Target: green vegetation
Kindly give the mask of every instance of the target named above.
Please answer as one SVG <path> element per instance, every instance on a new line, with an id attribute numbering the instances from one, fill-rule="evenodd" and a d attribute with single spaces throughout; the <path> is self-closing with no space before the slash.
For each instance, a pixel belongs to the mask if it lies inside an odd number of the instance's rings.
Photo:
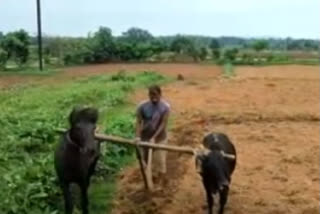
<path id="1" fill-rule="evenodd" d="M 52 37 L 48 36 L 43 38 L 44 45 L 44 64 L 48 68 L 70 65 L 74 65 L 113 62 L 205 62 L 209 61 L 220 64 L 224 64 L 231 60 L 234 64 L 253 65 L 295 63 L 303 63 L 312 61 L 319 64 L 319 40 L 311 40 L 303 39 L 297 40 L 289 38 L 285 39 L 275 39 L 271 38 L 261 39 L 250 39 L 234 37 L 221 37 L 215 38 L 211 37 L 183 35 L 167 36 L 154 36 L 146 30 L 134 27 L 129 29 L 120 36 L 113 36 L 111 28 L 105 27 L 100 27 L 97 31 L 85 37 L 73 38 L 75 37 Z M 27 67 L 33 67 L 37 66 L 37 43 L 35 37 L 30 37 L 25 31 L 21 30 L 20 31 L 12 32 L 5 35 L 0 34 L 0 70 L 15 70 L 11 68 L 19 67 L 22 71 Z M 278 57 L 278 51 L 288 58 L 283 57 L 281 61 L 272 59 Z"/>
<path id="2" fill-rule="evenodd" d="M 60 85 L 14 88 L 0 91 L 0 108 L 4 110 L 0 112 L 0 167 L 0 173 L 3 177 L 0 181 L 0 213 L 17 214 L 51 214 L 56 213 L 62 208 L 62 196 L 57 182 L 53 164 L 53 152 L 58 139 L 54 129 L 58 127 L 67 127 L 67 117 L 74 105 L 92 105 L 98 108 L 101 113 L 99 124 L 103 127 L 105 133 L 128 137 L 132 137 L 134 133 L 134 108 L 126 100 L 128 93 L 134 89 L 146 86 L 152 83 L 163 83 L 168 80 L 153 72 L 144 72 L 133 76 L 126 75 L 123 71 L 115 75 L 93 76 L 86 79 Z M 110 200 L 115 190 L 114 181 L 114 175 L 126 164 L 132 160 L 133 152 L 131 148 L 109 144 L 102 144 L 102 157 L 98 165 L 98 173 L 90 190 L 93 213 L 105 213 L 109 208 L 105 196 Z"/>
<path id="3" fill-rule="evenodd" d="M 223 68 L 223 73 L 225 77 L 229 78 L 235 75 L 234 70 L 234 68 L 232 64 L 230 63 L 226 63 Z"/>
<path id="4" fill-rule="evenodd" d="M 18 73 L 20 77 L 21 76 L 31 76 L 35 77 L 38 76 L 50 76 L 55 75 L 61 72 L 62 71 L 61 69 L 47 68 L 46 68 L 42 71 L 41 72 L 30 67 L 23 68 L 13 67 L 15 68 L 8 69 L 5 71 L 0 72 L 0 77 L 3 76 L 11 76 L 9 75 L 16 76 Z"/>
<path id="5" fill-rule="evenodd" d="M 0 66 L 4 67 L 9 59 L 13 59 L 16 63 L 16 64 L 20 66 L 26 63 L 28 59 L 29 55 L 29 52 L 30 38 L 27 32 L 23 30 L 22 30 L 14 32 L 10 33 L 9 33 L 4 37 L 0 40 Z"/>
<path id="6" fill-rule="evenodd" d="M 259 40 L 255 41 L 252 45 L 252 47 L 255 51 L 259 52 L 268 48 L 268 42 L 265 40 Z"/>

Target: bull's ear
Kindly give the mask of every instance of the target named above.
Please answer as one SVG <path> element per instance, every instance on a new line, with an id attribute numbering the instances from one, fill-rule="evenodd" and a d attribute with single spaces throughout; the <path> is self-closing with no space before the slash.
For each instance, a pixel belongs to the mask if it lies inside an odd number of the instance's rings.
<path id="1" fill-rule="evenodd" d="M 195 161 L 195 166 L 197 173 L 201 174 L 202 172 L 202 162 L 203 162 L 202 158 L 200 154 L 198 154 L 197 156 L 196 154 Z"/>
<path id="2" fill-rule="evenodd" d="M 86 112 L 87 118 L 91 123 L 96 124 L 98 121 L 99 113 L 97 109 L 95 108 L 86 108 L 85 110 Z"/>
<path id="3" fill-rule="evenodd" d="M 81 107 L 79 106 L 75 106 L 72 110 L 72 111 L 69 115 L 69 123 L 71 126 L 76 123 L 78 116 L 79 112 L 81 111 Z"/>
<path id="4" fill-rule="evenodd" d="M 202 141 L 202 145 L 206 148 L 209 149 L 210 145 L 210 141 L 211 143 L 213 139 L 212 140 L 213 136 L 212 138 L 212 133 L 211 132 L 207 134 L 206 134 Z"/>

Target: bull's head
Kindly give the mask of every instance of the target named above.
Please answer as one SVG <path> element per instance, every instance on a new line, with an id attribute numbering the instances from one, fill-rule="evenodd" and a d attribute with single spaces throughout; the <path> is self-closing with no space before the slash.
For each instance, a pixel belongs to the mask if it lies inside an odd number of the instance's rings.
<path id="1" fill-rule="evenodd" d="M 210 150 L 203 148 L 198 149 L 200 150 L 195 151 L 195 161 L 196 171 L 200 174 L 202 174 L 202 163 L 210 152 Z"/>
<path id="2" fill-rule="evenodd" d="M 202 149 L 197 151 L 195 155 L 195 160 L 196 170 L 203 178 L 203 176 L 207 176 L 204 170 L 208 170 L 208 166 L 204 168 L 204 163 L 208 163 L 209 158 L 213 158 L 216 162 L 214 167 L 209 169 L 212 174 L 212 169 L 215 175 L 215 179 L 211 182 L 215 182 L 216 190 L 223 190 L 223 189 L 228 187 L 229 186 L 229 182 L 228 178 L 225 174 L 224 172 L 225 162 L 222 160 L 225 158 L 233 158 L 231 157 L 225 157 L 222 152 L 217 151 L 213 151 L 206 149 Z"/>
<path id="3" fill-rule="evenodd" d="M 71 127 L 70 130 L 69 134 L 72 141 L 73 142 L 82 148 L 83 148 L 90 144 L 94 141 L 96 125 L 98 118 L 98 113 L 97 109 L 88 107 L 86 108 L 77 107 L 75 108 L 74 108 L 69 117 L 69 122 Z"/>
<path id="4" fill-rule="evenodd" d="M 196 169 L 199 174 L 203 173 L 202 172 L 201 163 L 205 160 L 206 156 L 212 151 L 206 148 L 202 145 L 198 150 L 195 150 L 194 156 L 195 154 L 195 159 Z M 220 151 L 220 153 L 223 157 L 227 159 L 234 160 L 236 159 L 236 156 L 234 155 L 225 153 L 224 151 Z"/>

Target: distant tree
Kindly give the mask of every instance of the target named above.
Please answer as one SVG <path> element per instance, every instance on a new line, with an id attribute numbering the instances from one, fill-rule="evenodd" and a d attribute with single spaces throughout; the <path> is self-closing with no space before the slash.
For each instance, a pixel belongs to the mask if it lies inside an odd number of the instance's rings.
<path id="1" fill-rule="evenodd" d="M 147 30 L 139 29 L 141 28 L 132 27 L 122 34 L 123 39 L 127 42 L 132 43 L 145 43 L 150 41 L 153 40 L 153 37 L 151 33 L 150 34 Z"/>
<path id="2" fill-rule="evenodd" d="M 7 61 L 8 59 L 8 53 L 4 50 L 1 48 L 0 49 L 0 69 L 4 69 Z"/>
<path id="3" fill-rule="evenodd" d="M 192 46 L 187 50 L 186 54 L 192 57 L 195 62 L 198 62 L 200 58 L 201 53 L 199 49 L 198 49 L 193 46 Z"/>
<path id="4" fill-rule="evenodd" d="M 213 38 L 213 40 L 212 38 L 209 46 L 212 52 L 213 58 L 215 59 L 219 59 L 220 57 L 220 45 L 218 40 Z"/>
<path id="5" fill-rule="evenodd" d="M 204 61 L 206 58 L 208 53 L 206 48 L 204 47 L 203 46 L 200 50 L 199 57 L 201 61 Z"/>
<path id="6" fill-rule="evenodd" d="M 255 51 L 259 52 L 268 48 L 269 45 L 267 41 L 265 40 L 259 40 L 255 41 L 252 45 L 252 47 Z"/>
<path id="7" fill-rule="evenodd" d="M 23 30 L 20 30 L 15 32 L 9 33 L 1 40 L 1 46 L 3 50 L 7 52 L 7 59 L 9 59 L 13 56 L 17 64 L 21 65 L 26 63 L 28 59 L 29 55 L 30 36 L 29 36 L 27 32 Z"/>
<path id="8" fill-rule="evenodd" d="M 194 44 L 191 39 L 187 38 L 188 37 L 181 36 L 177 35 L 179 36 L 176 36 L 174 40 L 173 40 L 171 44 L 171 48 L 170 49 L 175 52 L 178 53 L 182 54 L 183 53 L 187 54 L 192 52 L 195 49 Z"/>
<path id="9" fill-rule="evenodd" d="M 212 38 L 209 46 L 211 50 L 213 50 L 220 49 L 220 45 L 218 40 L 214 38 L 213 39 Z"/>
<path id="10" fill-rule="evenodd" d="M 116 49 L 115 48 L 115 43 L 112 36 L 112 30 L 106 27 L 100 27 L 98 31 L 94 33 L 93 37 L 89 39 L 89 45 L 91 49 L 93 52 L 93 57 L 94 61 L 100 63 L 100 62 L 104 62 L 112 60 L 115 54 Z"/>
<path id="11" fill-rule="evenodd" d="M 232 61 L 234 61 L 236 57 L 239 52 L 240 51 L 236 48 L 231 48 L 233 49 L 227 49 L 224 53 L 224 59 Z"/>
<path id="12" fill-rule="evenodd" d="M 71 43 L 68 39 L 60 37 L 51 37 L 53 38 L 48 37 L 44 37 L 44 38 L 46 41 L 46 43 L 44 43 L 44 57 L 47 58 L 54 57 L 58 59 L 57 63 L 60 64 L 61 64 L 65 54 L 72 51 L 69 49 Z"/>
<path id="13" fill-rule="evenodd" d="M 310 41 L 305 41 L 304 44 L 304 48 L 308 50 L 314 50 L 314 47 L 312 42 Z"/>
<path id="14" fill-rule="evenodd" d="M 303 45 L 296 40 L 289 40 L 287 43 L 287 49 L 290 50 L 301 50 L 303 49 Z"/>
<path id="15" fill-rule="evenodd" d="M 216 49 L 212 51 L 212 56 L 213 54 L 214 59 L 219 59 L 221 54 L 220 55 L 220 50 L 218 49 Z"/>
<path id="16" fill-rule="evenodd" d="M 166 44 L 162 41 L 158 39 L 154 39 L 156 40 L 151 41 L 150 45 L 154 53 L 158 54 L 169 49 Z"/>
<path id="17" fill-rule="evenodd" d="M 193 40 L 190 39 L 184 36 L 183 36 L 177 35 L 173 41 L 172 41 L 170 49 L 175 52 L 180 54 L 184 54 L 188 55 L 192 57 L 194 61 L 198 61 L 198 60 L 200 57 L 200 51 L 196 48 L 194 43 Z"/>

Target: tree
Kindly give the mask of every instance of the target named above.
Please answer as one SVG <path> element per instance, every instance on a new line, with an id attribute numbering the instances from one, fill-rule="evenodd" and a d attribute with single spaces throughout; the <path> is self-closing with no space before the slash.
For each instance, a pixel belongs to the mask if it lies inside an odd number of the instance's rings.
<path id="1" fill-rule="evenodd" d="M 1 44 L 2 49 L 7 52 L 7 59 L 9 59 L 13 56 L 17 64 L 21 65 L 26 63 L 28 59 L 29 55 L 30 36 L 29 36 L 27 32 L 23 30 L 20 30 L 15 32 L 9 33 L 2 39 Z"/>
<path id="2" fill-rule="evenodd" d="M 177 53 L 184 54 L 182 53 L 186 54 L 190 53 L 195 49 L 194 44 L 191 39 L 189 39 L 183 36 L 179 36 L 179 35 L 172 41 L 171 46 L 171 50 Z"/>
<path id="3" fill-rule="evenodd" d="M 269 45 L 267 41 L 265 40 L 259 40 L 255 41 L 252 45 L 252 47 L 255 51 L 259 52 L 268 48 Z"/>
<path id="4" fill-rule="evenodd" d="M 89 45 L 93 52 L 93 58 L 95 62 L 104 62 L 109 61 L 113 59 L 115 54 L 115 44 L 112 35 L 111 29 L 110 29 L 106 27 L 100 27 L 98 31 L 95 33 L 93 37 L 89 39 Z"/>
<path id="5" fill-rule="evenodd" d="M 203 46 L 200 50 L 199 57 L 201 61 L 204 61 L 206 59 L 207 55 L 207 53 L 208 53 L 206 48 L 204 47 Z"/>
<path id="6" fill-rule="evenodd" d="M 315 42 L 310 40 L 306 40 L 304 43 L 304 48 L 307 50 L 318 50 L 319 48 L 319 42 Z"/>
<path id="7" fill-rule="evenodd" d="M 139 29 L 141 28 L 132 27 L 122 34 L 123 39 L 127 42 L 135 44 L 140 43 L 144 43 L 149 42 L 153 40 L 153 37 L 151 33 L 150 34 L 147 30 Z"/>
<path id="8" fill-rule="evenodd" d="M 227 60 L 234 61 L 239 51 L 238 49 L 234 48 L 230 49 L 227 49 L 224 53 L 224 58 Z"/>
<path id="9" fill-rule="evenodd" d="M 118 37 L 116 41 L 116 54 L 118 59 L 128 61 L 132 60 L 137 61 L 145 60 L 146 59 L 154 54 L 162 52 L 164 48 L 163 44 L 159 41 L 154 39 L 151 33 L 146 30 L 140 29 L 141 28 L 132 27 L 122 34 L 122 36 Z"/>
<path id="10" fill-rule="evenodd" d="M 153 50 L 154 53 L 158 54 L 169 49 L 163 41 L 159 40 L 155 40 L 151 41 L 150 45 L 152 50 Z"/>
<path id="11" fill-rule="evenodd" d="M 212 54 L 214 58 L 215 59 L 219 59 L 221 54 L 220 55 L 220 50 L 218 49 L 214 49 L 212 52 Z"/>
<path id="12" fill-rule="evenodd" d="M 212 52 L 212 54 L 214 58 L 215 59 L 219 59 L 220 57 L 220 45 L 218 41 L 218 40 L 213 38 L 211 41 L 209 46 Z"/>
<path id="13" fill-rule="evenodd" d="M 213 40 L 212 38 L 209 46 L 210 48 L 211 49 L 213 50 L 220 49 L 220 45 L 217 39 L 213 38 Z"/>
<path id="14" fill-rule="evenodd" d="M 4 69 L 7 61 L 8 60 L 7 57 L 8 55 L 6 51 L 0 48 L 0 69 Z"/>
<path id="15" fill-rule="evenodd" d="M 192 57 L 194 61 L 198 61 L 200 55 L 199 51 L 195 46 L 194 41 L 184 36 L 179 36 L 179 35 L 175 37 L 171 44 L 171 48 L 170 49 L 175 52 L 180 54 L 184 54 L 188 55 Z"/>
<path id="16" fill-rule="evenodd" d="M 193 46 L 189 46 L 191 47 L 187 50 L 187 54 L 192 57 L 195 62 L 197 62 L 199 60 L 200 56 L 200 54 L 201 54 L 199 50 Z"/>

